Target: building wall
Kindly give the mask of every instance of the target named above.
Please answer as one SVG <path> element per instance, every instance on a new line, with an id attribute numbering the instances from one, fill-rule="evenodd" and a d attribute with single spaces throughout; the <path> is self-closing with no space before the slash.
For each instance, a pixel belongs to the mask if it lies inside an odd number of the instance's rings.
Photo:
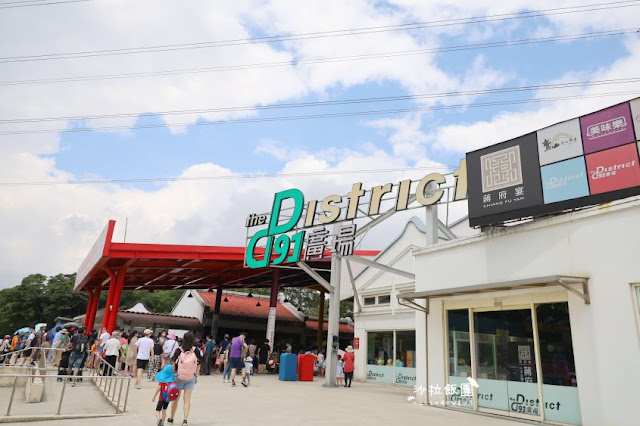
<path id="1" fill-rule="evenodd" d="M 355 364 L 354 379 L 358 381 L 365 381 L 367 358 L 367 331 L 415 330 L 416 313 L 412 309 L 399 305 L 396 296 L 401 293 L 414 291 L 414 285 L 413 281 L 405 277 L 369 267 L 356 277 L 355 282 L 363 312 L 354 314 L 355 326 L 354 337 L 359 338 L 360 348 L 355 351 Z M 413 273 L 414 269 L 414 259 L 411 249 L 424 246 L 425 238 L 422 224 L 414 218 L 407 223 L 405 228 L 398 238 L 392 242 L 377 258 L 376 262 L 398 269 Z M 378 306 L 364 306 L 363 298 L 383 294 L 390 294 L 391 300 L 390 305 Z"/>
<path id="2" fill-rule="evenodd" d="M 181 298 L 176 305 L 172 311 L 170 315 L 186 316 L 198 318 L 202 323 L 203 316 L 204 314 L 205 304 L 199 296 L 194 290 L 192 293 L 193 297 L 187 297 L 188 292 L 184 292 Z"/>
<path id="3" fill-rule="evenodd" d="M 640 251 L 640 198 L 631 198 L 595 208 L 511 227 L 492 234 L 449 243 L 438 248 L 416 251 L 416 291 L 454 288 L 468 285 L 492 283 L 554 275 L 584 276 L 589 278 L 590 305 L 586 305 L 583 300 L 559 287 L 542 291 L 562 291 L 568 299 L 582 421 L 586 424 L 632 424 L 631 419 L 636 418 L 635 401 L 640 380 L 640 349 L 630 283 L 640 282 L 640 269 L 637 264 Z M 444 382 L 445 366 L 443 350 L 445 341 L 441 299 L 430 300 L 431 312 L 428 316 L 429 383 Z M 540 291 L 525 290 L 505 293 L 487 293 L 473 297 L 457 295 L 456 299 L 472 299 L 482 297 L 498 298 L 518 294 L 532 294 Z M 418 381 L 427 384 L 427 377 L 418 373 Z"/>

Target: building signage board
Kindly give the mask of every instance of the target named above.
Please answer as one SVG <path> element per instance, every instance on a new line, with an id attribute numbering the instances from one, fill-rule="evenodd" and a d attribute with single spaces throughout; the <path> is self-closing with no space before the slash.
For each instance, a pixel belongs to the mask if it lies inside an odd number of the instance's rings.
<path id="1" fill-rule="evenodd" d="M 253 213 L 248 215 L 245 225 L 248 230 L 258 228 L 252 235 L 248 235 L 245 253 L 245 264 L 250 268 L 258 268 L 324 257 L 327 250 L 342 256 L 353 255 L 357 227 L 353 220 L 365 217 L 374 217 L 382 214 L 382 202 L 393 202 L 393 211 L 408 210 L 413 199 L 421 206 L 429 206 L 437 203 L 463 200 L 467 198 L 467 181 L 466 160 L 462 158 L 459 168 L 452 173 L 455 180 L 454 186 L 446 186 L 447 180 L 442 173 L 429 173 L 418 181 L 404 180 L 394 184 L 388 183 L 365 190 L 360 182 L 354 183 L 350 192 L 343 196 L 335 194 L 328 195 L 322 200 L 305 200 L 304 194 L 299 190 L 294 188 L 275 193 L 271 212 L 260 214 Z M 326 226 L 336 224 L 333 234 Z"/>
<path id="2" fill-rule="evenodd" d="M 588 155 L 586 158 L 590 185 L 592 194 L 597 194 L 636 186 L 640 185 L 640 168 L 638 165 L 638 151 L 637 146 L 635 143 Z"/>
<path id="3" fill-rule="evenodd" d="M 627 143 L 636 141 L 631 116 L 629 103 L 624 103 L 581 117 L 580 119 L 584 148 L 586 154 L 622 145 Z"/>
<path id="4" fill-rule="evenodd" d="M 540 165 L 544 165 L 549 164 L 583 155 L 583 147 L 579 119 L 573 119 L 548 127 L 537 132 L 538 149 Z"/>
<path id="5" fill-rule="evenodd" d="M 541 167 L 541 172 L 544 200 L 545 204 L 551 203 L 583 197 L 589 195 L 589 187 L 584 159 L 580 157 Z"/>
<path id="6" fill-rule="evenodd" d="M 507 221 L 552 214 L 587 206 L 594 205 L 640 194 L 640 166 L 639 162 L 640 138 L 640 98 L 610 107 L 581 117 L 556 124 L 524 136 L 468 153 L 467 160 L 469 222 L 471 226 L 485 226 L 503 223 Z"/>
<path id="7" fill-rule="evenodd" d="M 630 105 L 632 120 L 634 126 L 635 132 L 635 139 L 640 141 L 640 98 L 630 101 Z"/>
<path id="8" fill-rule="evenodd" d="M 540 178 L 540 168 L 537 161 L 533 162 L 526 160 L 532 157 L 538 158 L 536 133 L 531 134 L 518 138 L 481 150 L 467 154 L 468 191 L 469 195 L 469 217 L 477 217 L 521 210 L 525 208 L 542 204 L 543 199 Z"/>

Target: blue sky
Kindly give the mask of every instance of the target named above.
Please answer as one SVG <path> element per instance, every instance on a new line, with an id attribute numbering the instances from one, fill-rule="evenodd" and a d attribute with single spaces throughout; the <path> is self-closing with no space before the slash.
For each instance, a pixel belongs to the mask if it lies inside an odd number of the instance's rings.
<path id="1" fill-rule="evenodd" d="M 395 181 L 406 172 L 371 174 L 356 173 L 366 169 L 422 167 L 411 176 L 422 174 L 427 166 L 456 165 L 465 153 L 638 95 L 638 83 L 439 99 L 419 99 L 417 95 L 635 77 L 640 63 L 640 37 L 636 34 L 580 40 L 318 64 L 297 64 L 295 60 L 373 54 L 633 28 L 640 14 L 640 6 L 494 22 L 367 34 L 152 53 L 30 62 L 0 63 L 0 81 L 143 72 L 291 61 L 289 66 L 181 75 L 51 84 L 0 86 L 0 117 L 31 118 L 146 112 L 143 116 L 114 120 L 84 120 L 0 125 L 0 131 L 54 128 L 121 126 L 126 130 L 0 135 L 0 181 L 22 184 L 3 188 L 0 194 L 0 231 L 5 237 L 0 248 L 8 262 L 0 268 L 0 288 L 32 272 L 73 272 L 108 219 L 117 219 L 116 238 L 122 240 L 124 219 L 129 221 L 128 241 L 189 244 L 243 245 L 243 220 L 249 212 L 267 210 L 273 193 L 295 185 L 313 197 L 346 192 L 353 181 L 372 185 Z M 500 6 L 489 0 L 432 2 L 401 0 L 385 2 L 308 1 L 303 9 L 288 1 L 217 2 L 195 1 L 186 8 L 165 0 L 128 2 L 99 0 L 74 4 L 6 10 L 0 17 L 0 57 L 189 43 L 393 25 L 557 8 L 557 2 L 517 0 Z M 392 96 L 415 96 L 413 100 L 304 108 L 163 116 L 162 111 L 344 100 Z M 216 120 L 255 119 L 283 116 L 440 106 L 465 103 L 466 108 L 338 118 L 228 124 L 192 125 Z M 285 174 L 276 178 L 143 183 L 123 182 L 107 185 L 66 185 L 68 181 L 85 180 L 250 175 L 263 173 Z M 614 97 L 569 99 L 564 101 L 474 108 L 473 103 L 572 95 L 591 95 L 608 92 L 624 92 Z M 366 245 L 370 248 L 384 247 L 389 234 L 402 229 L 401 223 L 392 223 L 378 235 L 372 233 Z M 180 128 L 131 129 L 139 125 L 155 125 L 167 122 L 190 123 Z M 311 171 L 325 173 L 311 178 L 286 175 Z M 35 182 L 57 183 L 49 186 L 26 185 Z M 591 3 L 575 1 L 561 7 Z M 346 175 L 333 174 L 337 171 L 355 171 Z"/>

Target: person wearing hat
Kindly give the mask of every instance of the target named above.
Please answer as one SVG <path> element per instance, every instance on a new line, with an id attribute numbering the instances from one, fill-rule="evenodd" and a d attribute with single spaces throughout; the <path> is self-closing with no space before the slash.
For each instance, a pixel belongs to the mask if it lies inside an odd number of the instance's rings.
<path id="1" fill-rule="evenodd" d="M 163 368 L 166 366 L 171 364 L 171 360 L 176 350 L 180 346 L 176 340 L 176 336 L 173 332 L 167 335 L 167 339 L 163 345 L 162 358 L 162 362 Z"/>
<path id="2" fill-rule="evenodd" d="M 143 334 L 145 335 L 135 343 L 137 350 L 137 355 L 136 362 L 137 366 L 136 385 L 135 384 L 136 389 L 141 389 L 141 380 L 142 374 L 147 368 L 150 360 L 153 360 L 154 354 L 154 341 L 149 337 L 153 335 L 153 331 L 149 329 L 145 329 Z"/>
<path id="3" fill-rule="evenodd" d="M 354 366 L 355 356 L 353 347 L 349 344 L 345 350 L 344 361 L 345 387 L 351 387 L 351 383 L 353 378 Z"/>
<path id="4" fill-rule="evenodd" d="M 152 399 L 153 402 L 158 396 L 158 401 L 156 407 L 156 417 L 158 422 L 157 425 L 161 426 L 164 424 L 166 417 L 166 411 L 169 405 L 170 400 L 169 395 L 169 385 L 176 380 L 173 367 L 172 365 L 166 365 L 161 371 L 156 374 L 156 380 L 158 385 Z"/>
<path id="5" fill-rule="evenodd" d="M 55 366 L 59 366 L 61 358 L 63 353 L 66 349 L 69 342 L 69 333 L 68 329 L 64 328 L 60 332 L 60 337 L 57 344 L 54 347 L 56 350 L 55 356 L 53 364 Z"/>

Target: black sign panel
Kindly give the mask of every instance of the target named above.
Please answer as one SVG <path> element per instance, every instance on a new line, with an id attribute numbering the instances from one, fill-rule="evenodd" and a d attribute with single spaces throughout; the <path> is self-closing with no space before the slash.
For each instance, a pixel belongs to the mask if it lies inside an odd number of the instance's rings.
<path id="1" fill-rule="evenodd" d="M 520 217 L 518 212 L 522 212 L 531 207 L 543 204 L 543 200 L 536 132 L 509 141 L 472 152 L 467 154 L 468 188 L 468 201 L 470 222 L 472 226 L 481 225 L 485 223 L 477 223 L 476 219 L 488 216 L 501 215 L 505 213 L 510 213 L 506 217 Z"/>
<path id="2" fill-rule="evenodd" d="M 587 115 L 550 126 L 530 134 L 467 154 L 469 222 L 471 226 L 483 226 L 502 223 L 511 220 L 554 214 L 624 198 L 640 194 L 640 141 L 640 118 L 636 122 L 633 118 L 640 117 L 640 97 Z"/>

